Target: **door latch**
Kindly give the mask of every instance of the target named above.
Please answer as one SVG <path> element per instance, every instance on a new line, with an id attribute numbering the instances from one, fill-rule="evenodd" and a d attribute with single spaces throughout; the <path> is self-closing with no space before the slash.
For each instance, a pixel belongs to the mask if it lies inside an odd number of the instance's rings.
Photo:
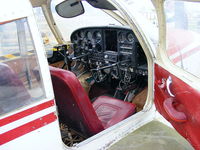
<path id="1" fill-rule="evenodd" d="M 171 97 L 175 97 L 174 93 L 173 95 L 170 89 L 170 85 L 172 84 L 172 80 L 171 76 L 169 76 L 166 81 L 166 87 L 167 91 Z"/>

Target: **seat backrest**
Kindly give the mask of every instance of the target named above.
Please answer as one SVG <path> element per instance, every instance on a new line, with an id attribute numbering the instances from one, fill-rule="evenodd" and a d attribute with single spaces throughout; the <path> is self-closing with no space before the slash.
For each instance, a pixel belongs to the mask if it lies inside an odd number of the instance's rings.
<path id="1" fill-rule="evenodd" d="M 104 129 L 102 124 L 100 120 L 99 120 L 91 103 L 88 96 L 81 85 L 79 81 L 76 77 L 72 72 L 61 69 L 56 68 L 54 67 L 50 67 L 50 70 L 53 86 L 56 102 L 58 108 L 59 116 L 60 120 L 65 122 L 68 126 L 77 130 L 87 137 L 95 134 L 103 130 Z"/>
<path id="2" fill-rule="evenodd" d="M 2 113 L 6 113 L 10 111 L 18 108 L 25 105 L 30 103 L 31 99 L 31 98 L 27 90 L 18 76 L 8 65 L 1 63 L 0 64 L 0 114 Z"/>

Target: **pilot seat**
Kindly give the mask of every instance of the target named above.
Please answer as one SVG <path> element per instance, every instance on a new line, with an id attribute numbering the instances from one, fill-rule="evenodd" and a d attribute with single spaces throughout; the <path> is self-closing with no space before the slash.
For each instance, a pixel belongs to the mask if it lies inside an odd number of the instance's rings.
<path id="1" fill-rule="evenodd" d="M 65 70 L 53 67 L 50 66 L 50 70 L 53 86 L 56 102 L 58 109 L 59 117 L 60 121 L 64 123 L 71 128 L 79 132 L 85 136 L 89 137 L 100 132 L 101 131 L 110 127 L 132 115 L 135 113 L 136 107 L 134 104 L 106 96 L 99 96 L 92 104 L 87 94 L 81 85 L 79 81 L 76 76 L 72 72 Z"/>

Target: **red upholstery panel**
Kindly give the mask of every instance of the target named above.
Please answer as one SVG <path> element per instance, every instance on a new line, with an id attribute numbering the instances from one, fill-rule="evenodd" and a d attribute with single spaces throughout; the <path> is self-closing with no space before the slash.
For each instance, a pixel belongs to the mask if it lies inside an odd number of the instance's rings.
<path id="1" fill-rule="evenodd" d="M 76 77 L 72 72 L 61 69 L 50 67 L 50 69 L 52 80 L 54 91 L 57 107 L 58 105 L 59 117 L 60 117 L 70 126 L 79 131 L 86 136 L 90 136 L 95 134 L 103 130 L 104 128 L 101 122 L 98 118 L 90 101 L 86 93 L 82 87 L 80 83 Z"/>
<path id="2" fill-rule="evenodd" d="M 106 96 L 101 96 L 97 98 L 93 104 L 93 106 L 95 110 L 97 115 L 101 121 L 105 129 L 119 122 L 135 113 L 136 107 L 134 104 L 122 101 L 123 100 L 120 100 Z"/>

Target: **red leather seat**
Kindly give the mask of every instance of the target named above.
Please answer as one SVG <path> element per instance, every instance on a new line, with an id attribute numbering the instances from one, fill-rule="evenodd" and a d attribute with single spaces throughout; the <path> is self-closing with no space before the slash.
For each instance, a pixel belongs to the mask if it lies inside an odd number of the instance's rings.
<path id="1" fill-rule="evenodd" d="M 59 118 L 72 128 L 80 132 L 86 136 L 90 136 L 95 134 L 119 122 L 135 113 L 136 106 L 134 104 L 126 102 L 113 98 L 106 96 L 102 96 L 98 97 L 94 103 L 92 104 L 88 96 L 81 85 L 79 81 L 76 77 L 72 72 L 60 69 L 54 67 L 50 67 L 50 71 L 52 79 L 53 86 L 57 107 L 58 105 Z"/>

